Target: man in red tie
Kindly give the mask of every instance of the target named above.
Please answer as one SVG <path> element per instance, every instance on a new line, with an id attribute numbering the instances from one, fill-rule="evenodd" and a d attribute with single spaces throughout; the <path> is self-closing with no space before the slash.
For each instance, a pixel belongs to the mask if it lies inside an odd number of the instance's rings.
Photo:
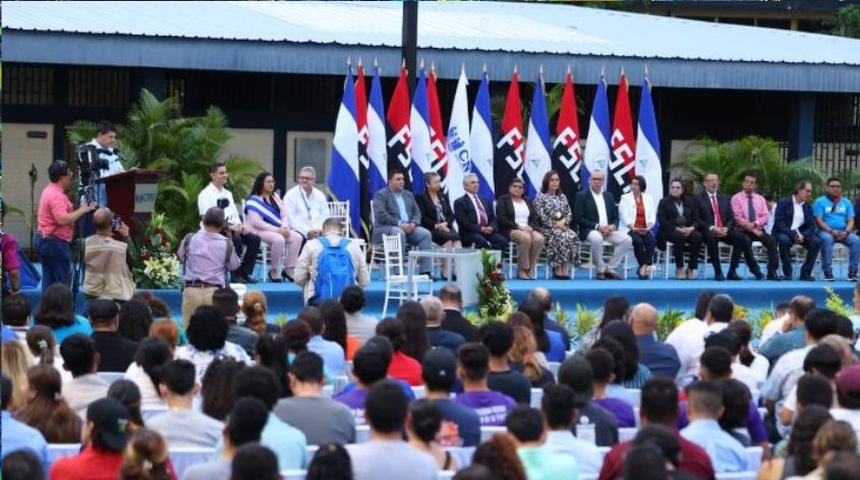
<path id="1" fill-rule="evenodd" d="M 733 280 L 742 280 L 736 271 L 740 261 L 740 257 L 743 252 L 748 266 L 758 280 L 764 279 L 764 275 L 755 261 L 752 254 L 750 240 L 734 229 L 735 222 L 729 198 L 725 195 L 718 192 L 719 178 L 716 173 L 709 172 L 704 175 L 703 186 L 705 190 L 696 195 L 696 203 L 698 211 L 698 219 L 697 226 L 703 237 L 714 272 L 715 280 L 722 281 L 726 279 Z M 719 242 L 732 246 L 732 251 L 728 276 L 723 275 L 719 252 Z"/>
<path id="2" fill-rule="evenodd" d="M 494 211 L 490 202 L 478 196 L 479 182 L 477 174 L 469 174 L 464 177 L 463 183 L 465 194 L 454 202 L 455 215 L 464 246 L 473 246 L 477 248 L 485 248 L 505 251 L 508 241 L 500 234 Z"/>

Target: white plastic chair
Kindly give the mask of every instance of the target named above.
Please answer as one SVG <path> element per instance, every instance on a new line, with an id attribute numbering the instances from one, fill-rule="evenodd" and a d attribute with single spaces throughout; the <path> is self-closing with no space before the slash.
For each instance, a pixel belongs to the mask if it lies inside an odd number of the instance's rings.
<path id="1" fill-rule="evenodd" d="M 61 458 L 78 455 L 81 450 L 81 444 L 77 443 L 72 443 L 70 444 L 48 444 L 48 460 L 52 463 Z"/>
<path id="2" fill-rule="evenodd" d="M 633 406 L 636 407 L 640 407 L 641 405 L 641 390 L 639 389 L 626 389 L 628 393 L 631 397 L 633 401 Z"/>
<path id="3" fill-rule="evenodd" d="M 471 465 L 473 455 L 476 447 L 472 446 L 473 447 L 445 447 L 444 450 L 451 453 L 451 456 L 456 460 L 459 467 L 461 469 L 465 468 Z"/>
<path id="4" fill-rule="evenodd" d="M 589 279 L 594 278 L 594 262 L 592 262 L 590 244 L 587 242 L 582 242 L 580 249 L 580 258 L 583 266 L 587 266 L 589 274 Z M 603 255 L 605 259 L 609 258 L 613 255 L 615 247 L 607 241 L 603 241 Z M 621 267 L 623 271 L 622 276 L 624 279 L 628 279 L 628 262 L 629 252 L 623 259 Z M 571 274 L 572 278 L 575 278 L 575 268 Z"/>
<path id="5" fill-rule="evenodd" d="M 758 473 L 757 471 L 743 471 L 745 472 L 725 473 L 716 473 L 716 480 L 756 480 Z"/>
<path id="6" fill-rule="evenodd" d="M 310 463 L 319 448 L 319 445 L 307 445 L 306 448 L 306 465 Z"/>
<path id="7" fill-rule="evenodd" d="M 507 431 L 506 427 L 502 426 L 480 426 L 481 436 L 481 441 L 482 443 L 490 439 L 494 434 L 499 433 L 506 433 Z"/>
<path id="8" fill-rule="evenodd" d="M 193 465 L 208 462 L 214 456 L 215 448 L 193 447 L 174 447 L 168 449 L 169 457 L 173 465 L 178 478 L 183 478 L 186 469 Z"/>
<path id="9" fill-rule="evenodd" d="M 751 446 L 745 448 L 747 455 L 748 462 L 747 471 L 758 472 L 761 466 L 763 451 L 762 446 Z"/>
<path id="10" fill-rule="evenodd" d="M 545 391 L 541 388 L 531 388 L 530 406 L 533 408 L 539 409 L 541 408 L 542 398 Z"/>
<path id="11" fill-rule="evenodd" d="M 426 390 L 425 386 L 421 385 L 423 386 L 412 386 L 411 389 L 416 400 L 420 399 L 425 398 L 426 394 Z"/>
<path id="12" fill-rule="evenodd" d="M 634 427 L 628 427 L 626 428 L 619 428 L 618 430 L 619 438 L 619 442 L 625 442 L 629 440 L 633 440 L 638 432 L 638 428 Z"/>
<path id="13" fill-rule="evenodd" d="M 351 228 L 350 205 L 349 201 L 332 201 L 328 203 L 328 207 L 331 217 L 340 219 L 343 227 L 344 236 L 350 237 L 352 242 L 356 244 L 360 247 L 366 258 L 366 243 L 364 239 L 351 237 Z"/>
<path id="14" fill-rule="evenodd" d="M 441 480 L 446 480 L 453 479 L 457 472 L 452 470 L 441 470 L 438 474 L 438 479 Z"/>
<path id="15" fill-rule="evenodd" d="M 334 376 L 331 378 L 332 390 L 332 396 L 338 395 L 345 387 L 349 381 L 349 377 L 345 375 L 340 376 Z M 349 370 L 351 371 L 351 367 Z"/>
<path id="16" fill-rule="evenodd" d="M 356 425 L 356 444 L 365 443 L 370 440 L 370 429 L 369 425 Z"/>
<path id="17" fill-rule="evenodd" d="M 98 376 L 110 384 L 123 379 L 125 375 L 124 372 L 98 372 Z"/>
<path id="18" fill-rule="evenodd" d="M 383 235 L 383 244 L 385 259 L 385 273 L 386 288 L 382 316 L 386 317 L 389 300 L 399 300 L 398 306 L 405 300 L 417 297 L 421 284 L 426 284 L 428 288 L 427 295 L 432 295 L 433 281 L 428 275 L 413 274 L 413 285 L 410 290 L 409 279 L 404 269 L 404 253 L 399 235 Z"/>
<path id="19" fill-rule="evenodd" d="M 282 480 L 305 480 L 307 472 L 306 470 L 283 470 L 279 472 Z"/>
<path id="20" fill-rule="evenodd" d="M 261 263 L 262 272 L 261 277 L 264 282 L 270 282 L 268 265 L 269 263 L 269 245 L 261 241 L 258 256 L 258 258 Z M 245 199 L 241 199 L 241 210 L 240 215 L 244 220 L 246 213 L 246 203 Z M 283 265 L 278 266 L 274 266 L 271 268 L 275 268 L 280 272 Z"/>

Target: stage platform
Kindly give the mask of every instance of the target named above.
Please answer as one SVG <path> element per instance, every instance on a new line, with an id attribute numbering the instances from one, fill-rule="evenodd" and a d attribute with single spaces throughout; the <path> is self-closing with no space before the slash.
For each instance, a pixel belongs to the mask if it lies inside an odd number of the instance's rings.
<path id="1" fill-rule="evenodd" d="M 631 304 L 642 302 L 652 303 L 660 310 L 668 308 L 690 312 L 694 309 L 696 298 L 702 290 L 708 289 L 731 295 L 736 302 L 748 309 L 758 309 L 769 308 L 798 294 L 808 295 L 823 307 L 827 294 L 824 287 L 832 287 L 850 306 L 855 285 L 843 279 L 834 282 L 768 281 L 757 281 L 752 277 L 739 281 L 687 280 L 661 279 L 641 280 L 634 278 L 623 280 L 589 280 L 587 270 L 579 269 L 574 280 L 509 280 L 508 285 L 516 302 L 524 300 L 531 289 L 540 286 L 550 289 L 554 300 L 560 302 L 564 311 L 575 312 L 578 303 L 590 309 L 598 309 L 608 295 L 626 295 Z M 247 285 L 248 290 L 261 290 L 267 295 L 270 320 L 283 312 L 291 319 L 303 306 L 303 297 L 300 287 L 291 283 L 259 283 Z M 366 314 L 381 316 L 385 292 L 385 282 L 377 279 L 378 273 L 374 272 L 374 279 L 366 289 L 367 301 Z M 167 302 L 174 314 L 178 316 L 181 311 L 181 290 L 158 290 L 153 292 Z M 35 308 L 42 291 L 36 289 L 23 290 Z M 80 294 L 77 303 L 79 314 L 83 308 L 83 298 Z M 445 282 L 439 281 L 434 283 L 434 291 L 438 292 Z M 396 305 L 389 305 L 388 315 L 393 316 L 396 311 Z"/>

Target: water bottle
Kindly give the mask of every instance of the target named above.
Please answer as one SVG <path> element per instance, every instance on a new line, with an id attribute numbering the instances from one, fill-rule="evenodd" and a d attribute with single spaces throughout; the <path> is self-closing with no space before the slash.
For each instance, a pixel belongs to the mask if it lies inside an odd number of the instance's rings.
<path id="1" fill-rule="evenodd" d="M 580 418 L 578 423 L 576 427 L 576 435 L 579 439 L 590 443 L 591 444 L 596 445 L 596 432 L 595 425 L 591 423 L 588 417 L 583 415 Z"/>

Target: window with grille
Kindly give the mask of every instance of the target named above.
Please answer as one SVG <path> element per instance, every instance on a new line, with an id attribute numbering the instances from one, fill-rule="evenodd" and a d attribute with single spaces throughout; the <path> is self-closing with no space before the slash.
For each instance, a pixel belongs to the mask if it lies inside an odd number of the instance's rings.
<path id="1" fill-rule="evenodd" d="M 130 104 L 130 75 L 128 70 L 112 68 L 70 68 L 68 75 L 68 106 L 73 107 L 122 108 L 128 108 Z"/>
<path id="2" fill-rule="evenodd" d="M 4 64 L 2 80 L 2 105 L 19 106 L 51 106 L 53 102 L 54 88 L 54 70 L 50 67 L 41 67 L 37 66 Z"/>

